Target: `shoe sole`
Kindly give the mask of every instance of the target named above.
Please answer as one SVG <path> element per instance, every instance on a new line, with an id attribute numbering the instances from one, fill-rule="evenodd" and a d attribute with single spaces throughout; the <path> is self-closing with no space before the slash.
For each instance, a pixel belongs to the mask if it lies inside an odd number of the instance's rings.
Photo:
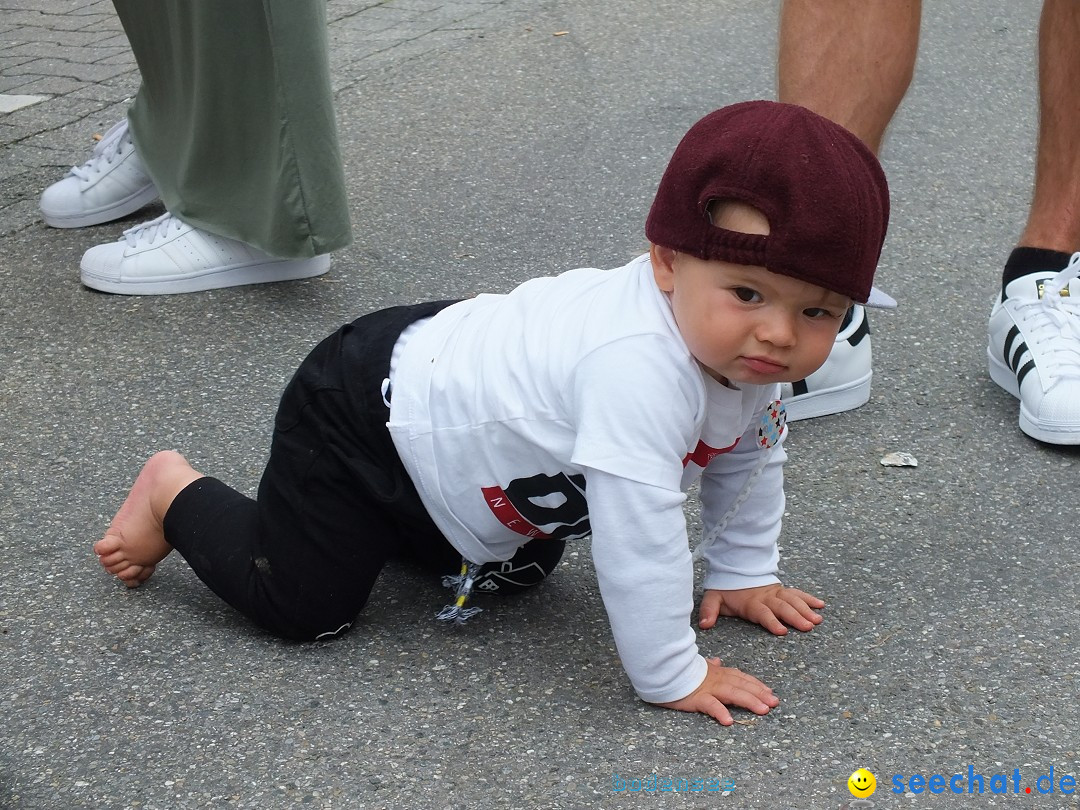
<path id="1" fill-rule="evenodd" d="M 137 281 L 119 281 L 95 276 L 82 267 L 80 277 L 85 286 L 103 292 L 127 295 L 164 295 L 197 292 L 245 285 L 307 279 L 325 274 L 330 268 L 330 256 L 326 254 L 309 259 L 286 260 L 220 268 L 210 271 L 202 271 L 182 277 L 165 280 Z"/>
<path id="2" fill-rule="evenodd" d="M 1019 386 L 1012 370 L 995 356 L 994 352 L 988 347 L 987 351 L 989 372 L 993 382 L 1017 399 L 1020 404 L 1018 424 L 1021 430 L 1030 437 L 1045 443 L 1059 445 L 1080 445 L 1080 425 L 1070 428 L 1049 427 L 1041 423 L 1027 412 L 1020 394 Z"/>
<path id="3" fill-rule="evenodd" d="M 46 224 L 52 227 L 62 229 L 78 228 L 107 223 L 130 215 L 160 198 L 156 188 L 152 183 L 128 197 L 114 204 L 87 212 L 81 212 L 75 215 L 53 214 L 41 208 L 43 217 Z"/>
<path id="4" fill-rule="evenodd" d="M 784 400 L 787 416 L 787 421 L 792 422 L 840 413 L 858 408 L 869 402 L 872 376 L 872 371 L 862 377 L 843 386 L 815 391 L 792 400 Z"/>

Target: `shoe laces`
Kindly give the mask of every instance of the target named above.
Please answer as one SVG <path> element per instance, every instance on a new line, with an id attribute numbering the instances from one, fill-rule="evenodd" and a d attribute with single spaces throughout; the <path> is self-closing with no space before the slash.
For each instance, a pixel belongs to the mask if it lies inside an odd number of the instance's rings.
<path id="1" fill-rule="evenodd" d="M 72 167 L 70 173 L 81 180 L 89 180 L 92 174 L 100 172 L 102 168 L 102 162 L 111 165 L 121 149 L 130 139 L 127 121 L 123 119 L 112 127 L 95 146 L 89 159 L 82 166 Z"/>
<path id="2" fill-rule="evenodd" d="M 135 226 L 123 232 L 123 238 L 131 248 L 151 246 L 158 238 L 165 238 L 171 230 L 180 230 L 183 226 L 183 222 L 167 211 L 166 213 L 155 219 Z"/>
<path id="3" fill-rule="evenodd" d="M 1024 325 L 1024 338 L 1031 350 L 1038 344 L 1041 358 L 1040 369 L 1052 378 L 1080 378 L 1080 296 L 1073 297 L 1069 293 L 1069 282 L 1080 275 L 1080 252 L 1073 254 L 1067 266 L 1051 279 L 1043 283 L 1041 293 L 1038 297 L 1017 299 L 1016 310 Z"/>

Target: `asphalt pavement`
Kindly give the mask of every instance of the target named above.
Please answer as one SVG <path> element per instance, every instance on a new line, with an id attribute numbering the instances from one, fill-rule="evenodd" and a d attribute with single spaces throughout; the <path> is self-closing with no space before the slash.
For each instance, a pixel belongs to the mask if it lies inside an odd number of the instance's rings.
<path id="1" fill-rule="evenodd" d="M 666 161 L 685 128 L 713 108 L 749 98 L 774 98 L 777 3 L 752 0 L 389 0 L 330 0 L 331 60 L 355 238 L 322 279 L 179 296 L 134 298 L 92 293 L 77 281 L 81 252 L 161 210 L 84 230 L 52 230 L 41 222 L 36 199 L 122 115 L 139 76 L 110 2 L 0 0 L 0 95 L 0 171 L 0 808 L 137 808 L 762 808 L 1080 806 L 1069 777 L 1080 779 L 1077 638 L 1077 451 L 1034 443 L 1017 429 L 1017 403 L 988 379 L 984 333 L 1001 266 L 1024 221 L 1033 167 L 1036 97 L 1033 57 L 1039 4 L 989 0 L 926 4 L 923 47 L 915 80 L 883 150 L 895 210 L 877 282 L 901 302 L 896 312 L 872 315 L 875 375 L 871 403 L 856 411 L 792 426 L 782 566 L 786 581 L 826 599 L 823 625 L 782 639 L 732 619 L 701 635 L 702 648 L 770 683 L 783 702 L 763 719 L 741 712 L 732 728 L 639 702 L 620 668 L 584 542 L 544 586 L 496 603 L 458 632 L 432 621 L 446 594 L 430 577 L 400 565 L 388 568 L 355 628 L 331 644 L 285 644 L 254 629 L 206 590 L 179 558 L 169 558 L 145 587 L 129 592 L 101 571 L 91 551 L 145 458 L 166 447 L 248 493 L 257 486 L 277 397 L 299 360 L 341 322 L 380 306 L 508 289 L 526 278 L 580 266 L 618 266 L 644 248 L 643 219 Z M 871 804 L 851 805 L 847 776 L 864 766 L 878 778 Z M 918 467 L 882 467 L 880 458 L 898 450 L 916 456 Z"/>

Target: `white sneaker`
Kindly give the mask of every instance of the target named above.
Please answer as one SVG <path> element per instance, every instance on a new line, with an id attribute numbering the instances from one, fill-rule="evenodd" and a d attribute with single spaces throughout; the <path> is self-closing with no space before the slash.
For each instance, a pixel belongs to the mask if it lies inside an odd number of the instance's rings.
<path id="1" fill-rule="evenodd" d="M 81 264 L 81 282 L 88 287 L 110 293 L 137 295 L 155 295 L 193 292 L 249 284 L 309 278 L 323 274 L 329 269 L 330 257 L 326 254 L 307 259 L 282 259 L 273 257 L 243 243 L 196 229 L 166 212 L 162 217 L 127 230 L 118 242 L 93 247 L 84 254 Z"/>
<path id="2" fill-rule="evenodd" d="M 1064 270 L 1033 273 L 1010 282 L 994 305 L 989 322 L 988 358 L 990 375 L 994 382 L 1020 400 L 1019 426 L 1024 433 L 1040 441 L 1061 445 L 1080 445 L 1080 259 L 1080 253 L 1075 253 Z"/>
<path id="3" fill-rule="evenodd" d="M 100 224 L 127 216 L 157 199 L 157 189 L 146 174 L 134 148 L 126 118 L 113 126 L 95 147 L 89 160 L 81 166 L 72 168 L 64 178 L 50 186 L 43 192 L 39 204 L 46 224 L 57 228 L 74 228 Z"/>
<path id="4" fill-rule="evenodd" d="M 787 421 L 791 422 L 838 413 L 860 407 L 869 400 L 872 375 L 872 353 L 869 327 L 864 307 L 856 303 L 849 311 L 826 361 L 818 370 L 803 380 L 781 385 L 781 397 L 787 409 Z"/>

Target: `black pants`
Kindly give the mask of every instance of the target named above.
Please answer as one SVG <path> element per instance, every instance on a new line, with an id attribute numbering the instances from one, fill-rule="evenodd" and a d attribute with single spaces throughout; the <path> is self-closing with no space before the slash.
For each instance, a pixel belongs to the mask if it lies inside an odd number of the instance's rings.
<path id="1" fill-rule="evenodd" d="M 270 457 L 254 501 L 215 479 L 206 477 L 193 482 L 177 496 L 164 518 L 165 539 L 183 556 L 198 576 L 219 596 L 266 630 L 287 638 L 307 640 L 331 636 L 347 628 L 364 605 L 376 579 L 388 558 L 412 558 L 444 574 L 458 573 L 461 558 L 430 519 L 398 455 L 385 425 L 390 411 L 383 400 L 382 383 L 388 374 L 391 351 L 403 328 L 453 302 L 436 302 L 378 311 L 348 324 L 320 343 L 302 363 L 283 394 L 276 417 Z M 534 584 L 552 571 L 564 552 L 562 541 L 534 540 L 522 547 L 512 562 L 488 566 L 478 581 L 479 592 L 507 592 Z M 531 573 L 528 578 L 504 576 L 508 568 Z"/>

